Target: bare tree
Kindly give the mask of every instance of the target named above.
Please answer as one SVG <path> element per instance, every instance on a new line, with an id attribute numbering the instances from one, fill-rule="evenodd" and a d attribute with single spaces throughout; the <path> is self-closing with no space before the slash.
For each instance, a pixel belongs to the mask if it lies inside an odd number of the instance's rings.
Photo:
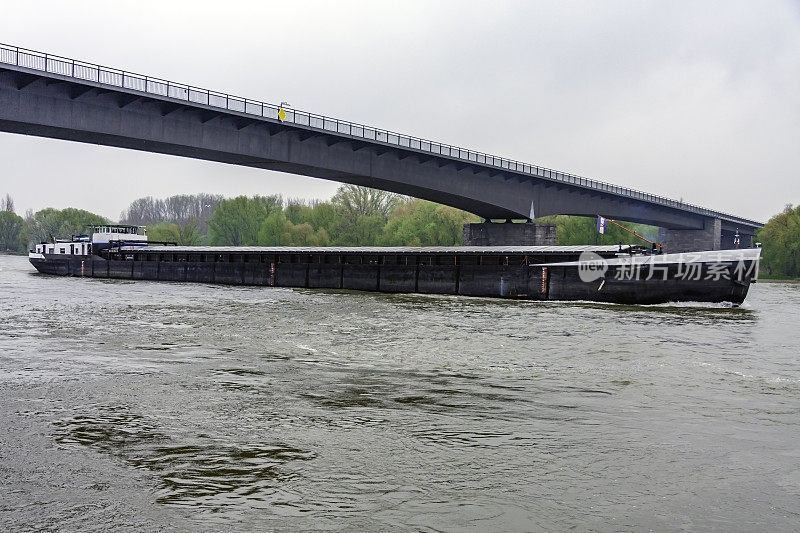
<path id="1" fill-rule="evenodd" d="M 4 211 L 15 212 L 15 206 L 14 201 L 10 194 L 6 194 L 4 198 L 0 199 L 0 211 Z"/>
<path id="2" fill-rule="evenodd" d="M 191 223 L 196 223 L 198 230 L 205 235 L 208 229 L 208 221 L 211 217 L 218 203 L 224 198 L 220 195 L 202 193 L 194 195 L 176 195 L 163 199 L 155 199 L 151 197 L 143 197 L 132 202 L 128 208 L 121 213 L 120 218 L 123 223 L 139 225 L 154 225 L 160 222 L 168 222 L 177 224 L 182 227 Z"/>
<path id="3" fill-rule="evenodd" d="M 120 214 L 121 221 L 128 224 L 143 225 L 153 224 L 157 222 L 165 220 L 163 201 L 154 199 L 149 196 L 134 200 L 127 209 Z"/>

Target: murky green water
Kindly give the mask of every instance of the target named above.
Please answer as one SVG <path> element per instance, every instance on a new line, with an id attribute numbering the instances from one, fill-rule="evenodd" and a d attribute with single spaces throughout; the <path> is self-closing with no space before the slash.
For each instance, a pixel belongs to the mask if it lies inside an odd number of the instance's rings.
<path id="1" fill-rule="evenodd" d="M 391 295 L 46 277 L 35 273 L 26 258 L 0 256 L 0 524 L 4 530 L 288 530 L 650 530 L 789 531 L 800 529 L 800 285 L 756 284 L 742 309 L 701 306 L 632 307 L 608 305 L 518 302 L 438 296 Z"/>

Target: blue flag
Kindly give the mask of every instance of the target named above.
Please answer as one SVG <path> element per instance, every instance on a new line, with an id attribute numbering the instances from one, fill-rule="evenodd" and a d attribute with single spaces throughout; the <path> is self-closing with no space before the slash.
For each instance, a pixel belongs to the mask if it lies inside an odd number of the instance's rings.
<path id="1" fill-rule="evenodd" d="M 605 234 L 607 219 L 601 216 L 597 216 L 597 231 L 602 234 Z"/>

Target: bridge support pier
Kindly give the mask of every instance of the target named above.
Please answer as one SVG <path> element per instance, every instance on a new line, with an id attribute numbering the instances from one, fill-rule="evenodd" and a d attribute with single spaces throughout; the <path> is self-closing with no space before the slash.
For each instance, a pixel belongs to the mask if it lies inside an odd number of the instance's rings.
<path id="1" fill-rule="evenodd" d="M 463 229 L 463 235 L 462 244 L 466 246 L 551 246 L 556 244 L 556 226 L 549 224 L 519 223 L 497 223 L 486 222 L 480 223 L 464 224 Z"/>
<path id="2" fill-rule="evenodd" d="M 660 228 L 659 233 L 659 241 L 667 253 L 674 253 L 713 250 L 720 250 L 722 244 L 721 240 L 722 235 L 721 220 L 717 218 L 709 218 L 704 221 L 704 228 L 695 230 L 674 229 Z"/>

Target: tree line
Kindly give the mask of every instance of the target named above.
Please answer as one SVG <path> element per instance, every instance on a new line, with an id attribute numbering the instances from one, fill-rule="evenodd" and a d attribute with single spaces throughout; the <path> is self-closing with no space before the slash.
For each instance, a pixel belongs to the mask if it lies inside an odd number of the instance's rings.
<path id="1" fill-rule="evenodd" d="M 150 226 L 148 230 L 149 240 L 175 242 L 183 245 L 244 246 L 423 246 L 460 244 L 463 224 L 479 220 L 475 216 L 457 209 L 384 191 L 351 185 L 342 185 L 330 201 L 291 199 L 285 200 L 279 195 L 240 197 L 219 200 L 207 219 L 195 218 L 187 220 L 163 220 Z M 128 214 L 125 222 L 133 222 Z"/>
<path id="2" fill-rule="evenodd" d="M 178 195 L 162 199 L 147 197 L 136 199 L 121 214 L 119 223 L 148 226 L 149 241 L 173 242 L 183 245 L 242 246 L 423 246 L 460 244 L 463 224 L 479 220 L 474 215 L 449 207 L 388 192 L 351 185 L 342 185 L 330 201 L 291 199 L 285 200 L 279 195 L 226 198 L 211 194 Z M 0 203 L 0 251 L 24 252 L 34 243 L 86 233 L 86 225 L 110 223 L 105 217 L 84 210 L 72 208 L 29 211 L 23 217 L 15 213 L 13 199 L 7 195 Z"/>
<path id="3" fill-rule="evenodd" d="M 800 277 L 800 205 L 794 207 L 790 204 L 785 207 L 783 211 L 771 218 L 757 234 L 756 239 L 762 242 L 762 255 L 761 268 L 766 274 L 778 277 L 787 277 L 796 278 Z"/>
<path id="4" fill-rule="evenodd" d="M 0 251 L 20 252 L 25 253 L 31 244 L 51 240 L 55 238 L 64 238 L 74 234 L 85 233 L 85 225 L 90 224 L 103 224 L 108 223 L 107 219 L 99 215 L 80 209 L 72 208 L 59 209 L 48 208 L 35 212 L 29 209 L 24 218 L 16 213 L 13 199 L 7 194 L 4 199 L 0 200 Z"/>

